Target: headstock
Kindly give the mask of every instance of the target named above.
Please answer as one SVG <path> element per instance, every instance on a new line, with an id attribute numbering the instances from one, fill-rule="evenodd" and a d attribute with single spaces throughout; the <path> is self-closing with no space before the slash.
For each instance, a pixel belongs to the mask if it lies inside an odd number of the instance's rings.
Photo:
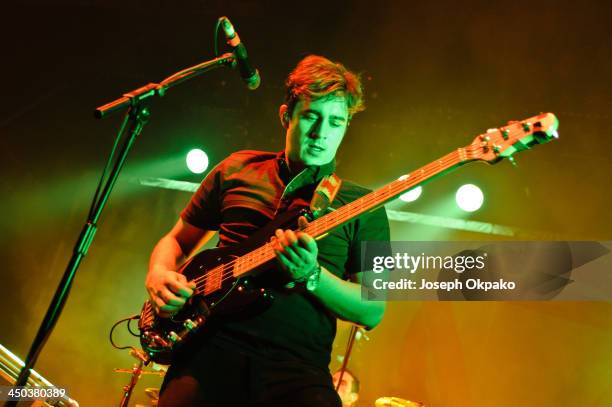
<path id="1" fill-rule="evenodd" d="M 504 158 L 508 158 L 512 159 L 512 155 L 516 152 L 528 149 L 535 145 L 546 143 L 554 139 L 558 138 L 557 130 L 559 122 L 555 115 L 551 113 L 545 113 L 520 121 L 509 122 L 508 125 L 498 128 L 489 130 L 485 133 L 476 137 L 472 143 L 463 150 L 464 157 L 471 160 L 480 160 L 494 163 Z"/>

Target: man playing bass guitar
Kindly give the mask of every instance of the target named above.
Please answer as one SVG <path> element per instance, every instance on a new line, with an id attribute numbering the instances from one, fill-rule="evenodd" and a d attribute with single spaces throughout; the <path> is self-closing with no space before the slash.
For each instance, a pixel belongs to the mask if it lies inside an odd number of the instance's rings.
<path id="1" fill-rule="evenodd" d="M 328 367 L 338 317 L 372 329 L 382 320 L 385 302 L 363 300 L 361 296 L 360 250 L 362 241 L 389 241 L 389 228 L 385 209 L 381 208 L 343 225 L 317 241 L 301 230 L 307 221 L 302 217 L 296 232 L 283 226 L 272 230 L 269 235 L 276 252 L 276 266 L 260 278 L 267 282 L 275 298 L 265 310 L 240 317 L 211 321 L 198 338 L 173 354 L 173 360 L 162 387 L 159 406 L 340 406 L 341 402 L 334 389 Z M 286 98 L 279 111 L 280 121 L 286 132 L 285 150 L 281 152 L 240 151 L 232 154 L 210 171 L 170 232 L 161 239 L 152 252 L 146 283 L 152 305 L 159 316 L 167 317 L 179 311 L 194 292 L 195 284 L 176 271 L 188 257 L 218 230 L 220 247 L 237 246 L 278 216 L 295 208 L 308 207 L 320 182 L 334 173 L 336 152 L 354 115 L 364 109 L 362 87 L 359 77 L 340 64 L 311 54 L 299 62 L 286 81 Z M 369 190 L 344 180 L 327 210 L 332 210 L 365 195 Z"/>

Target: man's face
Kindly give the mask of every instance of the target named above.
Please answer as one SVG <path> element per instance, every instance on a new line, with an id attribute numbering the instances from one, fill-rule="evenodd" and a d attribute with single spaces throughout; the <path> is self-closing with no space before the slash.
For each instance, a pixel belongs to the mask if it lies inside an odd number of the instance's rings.
<path id="1" fill-rule="evenodd" d="M 305 166 L 319 166 L 331 162 L 334 158 L 346 131 L 348 123 L 348 109 L 345 97 L 331 96 L 308 101 L 300 99 L 295 106 L 292 115 L 289 119 L 287 127 L 285 153 L 290 162 L 298 167 Z"/>

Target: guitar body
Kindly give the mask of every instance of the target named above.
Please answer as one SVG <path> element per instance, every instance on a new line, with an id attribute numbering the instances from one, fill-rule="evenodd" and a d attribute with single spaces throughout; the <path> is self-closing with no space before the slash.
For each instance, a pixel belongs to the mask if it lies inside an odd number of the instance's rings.
<path id="1" fill-rule="evenodd" d="M 179 271 L 190 281 L 195 281 L 197 285 L 195 293 L 178 313 L 169 318 L 162 318 L 156 315 L 150 302 L 146 301 L 141 311 L 139 323 L 141 345 L 152 361 L 162 364 L 170 364 L 173 351 L 186 342 L 212 318 L 219 319 L 230 319 L 243 317 L 266 310 L 274 299 L 268 288 L 273 285 L 281 286 L 288 282 L 283 276 L 264 273 L 275 265 L 274 259 L 268 259 L 260 265 L 250 268 L 247 273 L 242 273 L 238 278 L 235 274 L 236 260 L 266 244 L 276 229 L 296 228 L 298 216 L 311 216 L 306 210 L 298 210 L 285 213 L 278 217 L 238 246 L 216 248 L 203 251 L 195 255 L 184 264 Z"/>

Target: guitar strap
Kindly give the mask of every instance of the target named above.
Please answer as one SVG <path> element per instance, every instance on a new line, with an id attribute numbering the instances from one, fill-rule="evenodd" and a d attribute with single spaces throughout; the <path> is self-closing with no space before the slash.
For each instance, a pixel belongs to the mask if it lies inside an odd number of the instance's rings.
<path id="1" fill-rule="evenodd" d="M 330 206 L 340 188 L 342 181 L 334 172 L 334 162 L 318 167 L 307 167 L 294 177 L 290 178 L 290 171 L 284 159 L 281 157 L 279 161 L 279 167 L 281 178 L 289 178 L 278 205 L 275 212 L 275 216 L 289 208 L 293 200 L 292 197 L 296 192 L 306 186 L 312 186 L 318 177 L 319 180 L 310 200 L 309 208 L 315 219 L 325 214 L 328 210 L 332 210 Z M 325 175 L 319 179 L 321 172 Z M 307 196 L 303 196 L 304 200 L 308 199 Z M 302 200 L 302 204 L 307 203 Z"/>
<path id="2" fill-rule="evenodd" d="M 310 203 L 310 209 L 315 219 L 322 215 L 326 212 L 333 201 L 343 181 L 334 173 L 323 177 L 316 188 Z"/>

